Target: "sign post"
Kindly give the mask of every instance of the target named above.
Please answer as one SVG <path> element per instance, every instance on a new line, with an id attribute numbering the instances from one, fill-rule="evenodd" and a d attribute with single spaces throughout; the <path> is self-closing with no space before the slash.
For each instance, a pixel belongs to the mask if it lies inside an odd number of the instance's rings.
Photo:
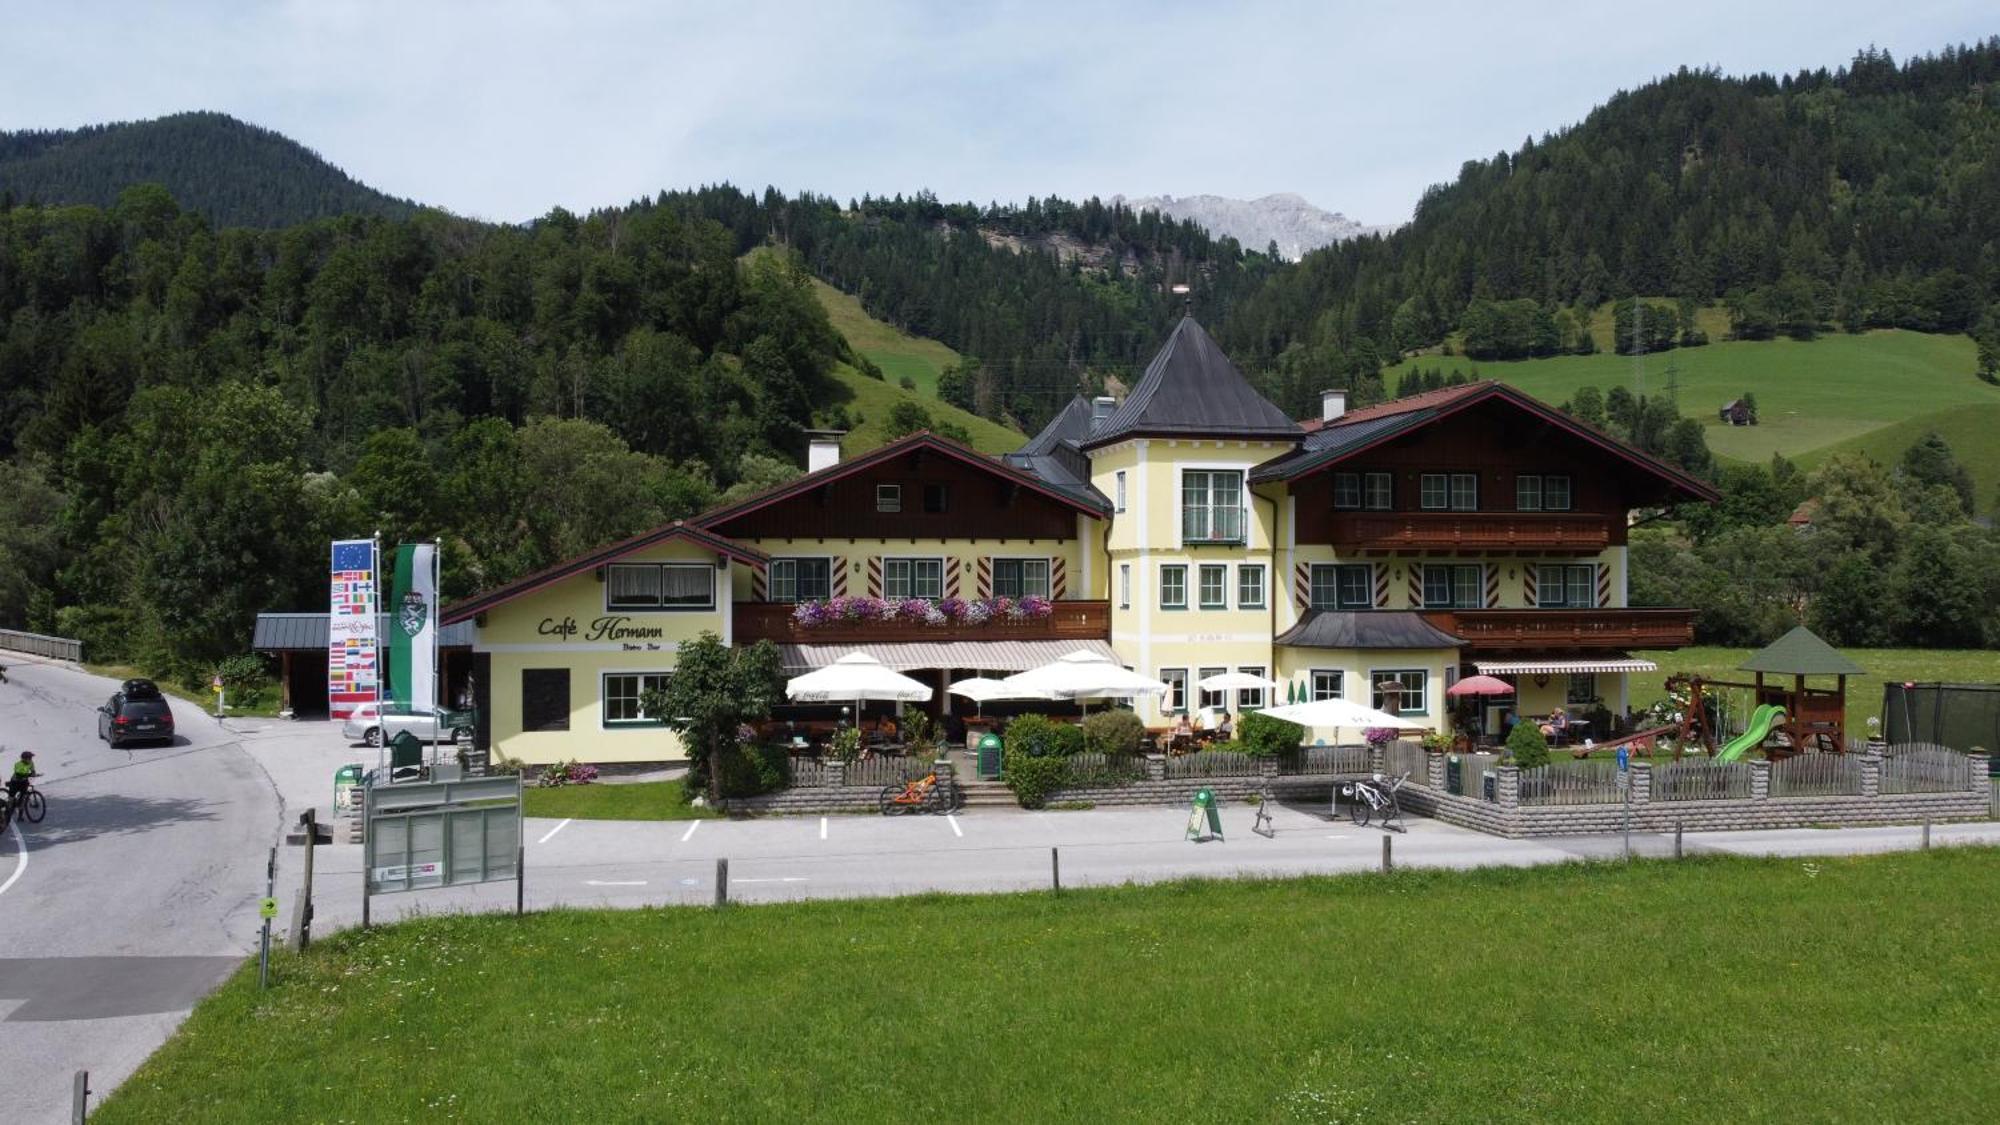
<path id="1" fill-rule="evenodd" d="M 259 913 L 261 920 L 259 985 L 260 991 L 268 987 L 271 927 L 277 913 L 277 902 L 274 896 L 277 847 L 273 846 L 270 850 L 267 866 L 267 882 L 265 896 L 260 900 Z"/>
<path id="2" fill-rule="evenodd" d="M 1627 747 L 1621 746 L 1616 750 L 1617 770 L 1617 784 L 1623 803 L 1623 844 L 1624 858 L 1629 862 L 1631 858 L 1631 799 L 1629 765 L 1629 752 Z"/>
<path id="3" fill-rule="evenodd" d="M 1186 839 L 1197 842 L 1205 842 L 1210 839 L 1220 840 L 1224 838 L 1214 794 L 1211 789 L 1204 787 L 1195 793 L 1185 834 Z"/>

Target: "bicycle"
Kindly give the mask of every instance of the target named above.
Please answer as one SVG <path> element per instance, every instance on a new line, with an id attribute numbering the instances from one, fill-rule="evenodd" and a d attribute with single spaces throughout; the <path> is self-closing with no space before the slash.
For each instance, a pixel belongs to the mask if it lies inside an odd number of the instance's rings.
<path id="1" fill-rule="evenodd" d="M 46 814 L 46 799 L 39 789 L 30 784 L 23 792 L 19 800 L 18 814 L 26 823 L 37 824 L 43 820 Z M 15 802 L 6 798 L 4 794 L 0 794 L 0 831 L 5 831 L 12 819 L 16 814 Z"/>
<path id="2" fill-rule="evenodd" d="M 892 784 L 884 787 L 879 798 L 880 809 L 884 816 L 915 810 L 936 814 L 951 811 L 956 805 L 957 794 L 955 785 L 948 779 L 942 779 L 933 771 L 923 777 L 900 786 Z"/>
<path id="3" fill-rule="evenodd" d="M 1366 827 L 1377 813 L 1381 813 L 1381 825 L 1386 830 L 1403 831 L 1397 793 L 1410 775 L 1406 772 L 1393 780 L 1387 780 L 1382 773 L 1374 773 L 1370 780 L 1352 782 L 1340 787 L 1339 794 L 1350 799 L 1350 816 L 1356 827 Z"/>

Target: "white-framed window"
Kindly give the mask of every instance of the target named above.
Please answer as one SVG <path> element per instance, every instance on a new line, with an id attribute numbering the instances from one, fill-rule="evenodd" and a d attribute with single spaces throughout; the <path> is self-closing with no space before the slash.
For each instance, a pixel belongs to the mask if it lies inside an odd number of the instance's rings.
<path id="1" fill-rule="evenodd" d="M 1428 713 L 1427 700 L 1428 671 L 1419 669 L 1377 669 L 1370 672 L 1372 704 L 1376 709 L 1403 717 L 1423 716 Z"/>
<path id="2" fill-rule="evenodd" d="M 1310 609 L 1367 609 L 1373 607 L 1373 580 L 1371 564 L 1313 564 L 1309 569 L 1309 589 Z"/>
<path id="3" fill-rule="evenodd" d="M 1596 604 L 1596 564 L 1543 564 L 1538 567 L 1536 596 L 1538 608 L 1594 608 Z"/>
<path id="4" fill-rule="evenodd" d="M 1198 708 L 1203 709 L 1222 709 L 1226 707 L 1227 691 L 1198 690 Z M 1199 681 L 1226 673 L 1228 669 L 1224 667 L 1204 667 L 1197 670 L 1197 688 Z"/>
<path id="5" fill-rule="evenodd" d="M 642 704 L 644 694 L 651 690 L 665 690 L 670 674 L 665 672 L 621 672 L 604 672 L 601 677 L 601 726 L 605 728 L 636 726 L 658 726 L 659 720 L 645 713 Z"/>
<path id="6" fill-rule="evenodd" d="M 1383 471 L 1365 472 L 1339 472 L 1334 475 L 1334 506 L 1338 509 L 1388 510 L 1391 506 L 1393 474 Z"/>
<path id="7" fill-rule="evenodd" d="M 1159 678 L 1169 689 L 1162 701 L 1162 713 L 1173 714 L 1184 712 L 1187 708 L 1188 669 L 1184 667 L 1159 669 Z"/>
<path id="8" fill-rule="evenodd" d="M 1344 698 L 1344 671 L 1337 669 L 1315 669 L 1310 672 L 1308 690 L 1309 701 L 1316 702 L 1324 700 Z"/>
<path id="9" fill-rule="evenodd" d="M 1566 703 L 1570 705 L 1588 705 L 1599 698 L 1595 673 L 1586 672 L 1582 673 L 1571 673 L 1568 677 Z"/>
<path id="10" fill-rule="evenodd" d="M 1132 583 L 1131 579 L 1132 571 L 1131 564 L 1120 564 L 1119 573 L 1119 598 L 1120 608 L 1130 608 L 1132 595 Z"/>
<path id="11" fill-rule="evenodd" d="M 935 600 L 943 597 L 943 576 L 944 560 L 936 557 L 923 557 L 909 558 L 883 558 L 883 594 L 885 598 L 894 599 L 922 598 Z"/>
<path id="12" fill-rule="evenodd" d="M 1182 542 L 1210 542 L 1239 543 L 1244 541 L 1243 472 L 1239 470 L 1184 470 L 1182 477 Z"/>
<path id="13" fill-rule="evenodd" d="M 1238 609 L 1266 609 L 1266 567 L 1262 564 L 1239 564 L 1237 571 Z"/>
<path id="14" fill-rule="evenodd" d="M 993 560 L 993 591 L 995 595 L 1016 598 L 1031 596 L 1046 598 L 1051 597 L 1050 561 L 1045 558 L 997 558 Z"/>
<path id="15" fill-rule="evenodd" d="M 705 563 L 629 563 L 609 565 L 606 569 L 605 607 L 608 612 L 711 610 L 715 606 L 714 585 L 715 567 Z"/>
<path id="16" fill-rule="evenodd" d="M 899 513 L 902 507 L 901 486 L 897 484 L 878 484 L 875 489 L 876 509 L 878 513 Z"/>
<path id="17" fill-rule="evenodd" d="M 1425 608 L 1480 608 L 1483 604 L 1483 566 L 1479 564 L 1428 564 L 1423 567 L 1423 604 Z"/>
<path id="18" fill-rule="evenodd" d="M 1202 564 L 1198 570 L 1199 588 L 1199 607 L 1205 610 L 1227 609 L 1227 590 L 1228 568 L 1225 564 Z"/>
<path id="19" fill-rule="evenodd" d="M 1187 594 L 1187 567 L 1183 564 L 1167 564 L 1160 567 L 1160 605 L 1163 610 L 1184 610 L 1188 607 Z"/>
<path id="20" fill-rule="evenodd" d="M 1265 698 L 1266 688 L 1253 688 L 1239 689 L 1237 693 L 1237 707 L 1239 711 L 1263 709 L 1266 705 Z M 1266 668 L 1262 666 L 1241 666 L 1237 671 L 1263 678 L 1266 674 Z"/>
<path id="21" fill-rule="evenodd" d="M 828 599 L 831 595 L 831 558 L 822 557 L 789 557 L 772 559 L 769 567 L 767 588 L 769 601 L 786 603 Z"/>
<path id="22" fill-rule="evenodd" d="M 1478 509 L 1477 490 L 1477 475 L 1469 473 L 1425 473 L 1420 476 L 1420 506 L 1425 510 L 1473 511 Z"/>
<path id="23" fill-rule="evenodd" d="M 1126 482 L 1127 476 L 1125 470 L 1119 470 L 1114 473 L 1114 508 L 1117 513 L 1124 513 L 1126 509 Z"/>
<path id="24" fill-rule="evenodd" d="M 1571 478 L 1566 475 L 1546 475 L 1524 474 L 1516 478 L 1516 509 L 1522 511 L 1566 511 L 1571 509 Z"/>

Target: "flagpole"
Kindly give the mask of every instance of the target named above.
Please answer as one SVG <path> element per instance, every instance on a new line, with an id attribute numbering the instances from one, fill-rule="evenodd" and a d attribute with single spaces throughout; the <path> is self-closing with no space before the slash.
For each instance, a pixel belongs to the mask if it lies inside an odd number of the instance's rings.
<path id="1" fill-rule="evenodd" d="M 369 610 L 369 634 L 374 650 L 374 715 L 380 731 L 377 768 L 381 766 L 388 747 L 388 728 L 382 708 L 382 679 L 385 670 L 380 636 L 381 570 L 380 532 L 378 528 L 371 540 L 373 596 Z"/>
<path id="2" fill-rule="evenodd" d="M 441 538 L 434 538 L 432 559 L 433 579 L 427 611 L 432 643 L 432 660 L 433 690 L 432 707 L 435 716 L 444 711 L 444 690 L 448 682 L 441 663 L 441 616 L 440 610 L 441 587 Z M 438 736 L 442 736 L 442 723 L 435 717 L 432 725 Z M 433 758 L 435 764 L 436 752 L 434 747 Z"/>

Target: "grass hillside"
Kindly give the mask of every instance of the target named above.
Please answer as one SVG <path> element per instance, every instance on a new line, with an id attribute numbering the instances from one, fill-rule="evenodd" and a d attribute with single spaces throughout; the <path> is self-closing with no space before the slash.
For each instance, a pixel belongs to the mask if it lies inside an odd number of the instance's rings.
<path id="1" fill-rule="evenodd" d="M 1908 419 L 1817 450 L 1799 459 L 1802 467 L 1811 468 L 1838 452 L 1859 452 L 1884 465 L 1892 464 L 1929 430 L 1939 433 L 1974 477 L 1977 495 L 1976 512 L 1985 513 L 2000 509 L 2000 401 L 1957 407 Z"/>
<path id="2" fill-rule="evenodd" d="M 1968 418 L 1968 408 L 2000 409 L 2000 388 L 1980 382 L 1974 375 L 1975 349 L 1969 337 L 1897 330 L 1832 335 L 1809 341 L 1721 342 L 1698 348 L 1672 350 L 1643 357 L 1644 391 L 1663 394 L 1671 367 L 1682 411 L 1707 425 L 1710 447 L 1719 455 L 1743 461 L 1766 462 L 1774 451 L 1799 460 L 1817 459 L 1831 448 L 1851 443 L 1892 462 L 1926 426 L 1915 420 Z M 1607 352 L 1508 362 L 1473 361 L 1462 356 L 1417 356 L 1384 372 L 1390 388 L 1410 366 L 1476 373 L 1503 380 L 1557 405 L 1583 385 L 1636 389 L 1640 360 Z M 1717 421 L 1716 411 L 1724 403 L 1747 391 L 1756 394 L 1762 423 L 1755 427 L 1731 427 Z M 1982 432 L 1961 419 L 1950 421 L 1953 429 L 1966 434 L 1966 441 L 1946 435 L 1968 464 L 1975 459 L 1973 436 Z M 2000 484 L 2000 454 L 1988 455 L 1979 476 L 1983 496 Z"/>
<path id="3" fill-rule="evenodd" d="M 848 412 L 861 420 L 843 443 L 845 454 L 852 456 L 888 442 L 887 422 L 891 409 L 900 399 L 916 400 L 935 420 L 963 425 L 971 435 L 973 446 L 982 452 L 993 454 L 1010 452 L 1020 447 L 1026 439 L 1023 434 L 942 402 L 933 397 L 867 376 L 844 363 L 835 367 L 835 376 L 852 391 L 853 396 L 846 404 Z"/>
<path id="4" fill-rule="evenodd" d="M 944 369 L 959 362 L 960 357 L 953 349 L 935 340 L 910 335 L 869 315 L 856 297 L 816 279 L 813 283 L 814 291 L 833 325 L 857 352 L 866 357 L 882 369 L 889 383 L 899 386 L 903 377 L 908 376 L 924 396 L 936 396 L 939 375 Z"/>

